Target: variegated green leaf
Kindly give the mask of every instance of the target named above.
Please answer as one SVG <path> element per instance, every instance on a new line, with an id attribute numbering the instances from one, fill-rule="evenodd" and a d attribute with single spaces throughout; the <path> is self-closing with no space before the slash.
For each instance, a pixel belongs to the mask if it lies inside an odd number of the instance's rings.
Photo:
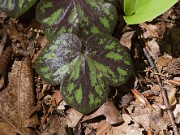
<path id="1" fill-rule="evenodd" d="M 0 0 L 0 9 L 6 12 L 6 13 L 12 17 L 18 17 L 20 16 L 30 8 L 37 0 Z"/>
<path id="2" fill-rule="evenodd" d="M 83 113 L 88 113 L 96 109 L 105 102 L 109 92 L 109 85 L 117 86 L 122 84 L 127 81 L 132 74 L 133 70 L 132 62 L 130 56 L 126 50 L 121 46 L 119 42 L 110 35 L 106 34 L 95 34 L 88 38 L 86 42 L 82 41 L 77 35 L 66 33 L 59 36 L 54 40 L 47 45 L 42 52 L 36 62 L 36 70 L 43 78 L 47 83 L 54 84 L 61 84 L 61 93 L 63 96 L 65 101 L 71 106 Z"/>
<path id="3" fill-rule="evenodd" d="M 76 34 L 82 38 L 85 38 L 92 34 L 95 34 L 101 32 L 112 33 L 116 24 L 117 18 L 117 13 L 116 9 L 113 5 L 108 2 L 104 2 L 104 0 L 60 0 L 62 1 L 56 0 L 41 0 L 37 8 L 37 20 L 43 24 L 42 28 L 48 38 L 48 39 L 52 39 L 53 36 L 62 34 L 63 33 L 72 33 Z"/>
<path id="4" fill-rule="evenodd" d="M 104 2 L 107 2 L 113 4 L 116 8 L 118 5 L 118 0 L 104 0 Z"/>

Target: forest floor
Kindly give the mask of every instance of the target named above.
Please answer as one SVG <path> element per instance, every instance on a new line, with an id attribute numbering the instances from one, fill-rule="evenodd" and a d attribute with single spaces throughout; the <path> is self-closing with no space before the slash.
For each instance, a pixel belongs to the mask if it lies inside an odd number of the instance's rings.
<path id="1" fill-rule="evenodd" d="M 87 115 L 80 113 L 66 104 L 60 94 L 60 87 L 46 84 L 38 75 L 34 69 L 34 63 L 41 51 L 48 41 L 41 30 L 40 25 L 35 19 L 29 18 L 25 18 L 13 19 L 8 17 L 4 12 L 0 11 L 0 135 L 13 135 L 17 134 L 24 135 L 32 135 L 36 134 L 45 135 L 121 135 L 139 135 L 143 134 L 148 135 L 172 135 L 177 133 L 178 129 L 180 133 L 180 2 L 163 14 L 152 21 L 132 26 L 128 26 L 120 19 L 113 35 L 118 39 L 120 43 L 128 48 L 131 54 L 134 63 L 135 73 L 133 77 L 124 85 L 117 87 L 112 87 L 108 101 L 102 105 L 99 109 L 92 113 Z"/>

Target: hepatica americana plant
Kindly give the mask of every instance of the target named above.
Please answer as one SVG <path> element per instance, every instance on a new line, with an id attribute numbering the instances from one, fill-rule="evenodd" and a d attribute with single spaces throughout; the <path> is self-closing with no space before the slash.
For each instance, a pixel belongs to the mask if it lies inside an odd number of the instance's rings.
<path id="1" fill-rule="evenodd" d="M 35 64 L 36 71 L 46 82 L 53 85 L 57 84 L 61 84 L 61 93 L 68 104 L 83 113 L 90 113 L 96 109 L 104 103 L 108 96 L 109 90 L 109 86 L 117 86 L 126 82 L 133 73 L 133 68 L 130 56 L 126 50 L 115 38 L 111 36 L 114 30 L 116 24 L 117 18 L 116 3 L 117 5 L 118 0 L 41 0 L 37 6 L 36 15 L 38 21 L 42 23 L 42 28 L 49 41 L 49 42 L 42 51 Z M 37 0 L 0 0 L 0 8 L 6 12 L 12 17 L 18 17 L 28 10 Z M 125 14 L 128 16 L 132 16 L 137 13 L 139 14 L 138 9 L 142 3 L 138 3 L 137 0 L 131 0 L 137 2 L 135 7 L 130 5 L 130 0 L 125 1 Z M 129 17 L 125 17 L 125 20 L 127 21 Z M 172 6 L 172 2 L 170 6 Z"/>

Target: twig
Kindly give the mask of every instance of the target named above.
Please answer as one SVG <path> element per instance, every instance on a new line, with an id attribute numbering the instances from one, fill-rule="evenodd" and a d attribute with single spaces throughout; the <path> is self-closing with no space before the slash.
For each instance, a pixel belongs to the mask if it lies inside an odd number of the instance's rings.
<path id="1" fill-rule="evenodd" d="M 170 107 L 169 103 L 166 90 L 163 88 L 162 83 L 160 77 L 160 76 L 156 67 L 153 60 L 148 51 L 146 48 L 143 48 L 144 54 L 146 57 L 151 67 L 151 69 L 152 67 L 155 73 L 155 76 L 156 78 L 161 91 L 164 103 L 168 114 L 173 128 L 174 134 L 175 135 L 179 135 L 178 131 L 177 126 L 175 123 L 173 114 L 171 110 L 171 105 Z"/>

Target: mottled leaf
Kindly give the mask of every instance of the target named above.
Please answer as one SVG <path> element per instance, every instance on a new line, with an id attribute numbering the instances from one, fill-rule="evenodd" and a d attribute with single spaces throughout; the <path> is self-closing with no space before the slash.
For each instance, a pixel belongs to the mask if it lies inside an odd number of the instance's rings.
<path id="1" fill-rule="evenodd" d="M 119 42 L 110 35 L 106 34 L 95 34 L 88 38 L 86 42 L 82 41 L 77 35 L 66 33 L 59 36 L 54 40 L 47 45 L 42 52 L 36 62 L 36 70 L 42 77 L 47 83 L 54 84 L 61 84 L 61 93 L 63 96 L 65 101 L 79 111 L 83 113 L 88 113 L 96 109 L 105 102 L 108 95 L 109 89 L 109 85 L 113 85 L 117 86 L 127 81 L 132 74 L 133 68 L 131 59 L 127 51 L 121 46 Z"/>
<path id="2" fill-rule="evenodd" d="M 30 8 L 37 0 L 1 0 L 0 3 L 0 9 L 4 11 L 9 15 L 12 17 L 18 17 L 20 16 Z"/>
<path id="3" fill-rule="evenodd" d="M 37 20 L 43 24 L 42 28 L 49 40 L 50 39 L 55 35 L 59 35 L 63 33 L 71 33 L 78 34 L 78 36 L 85 38 L 92 34 L 95 34 L 101 32 L 112 33 L 116 24 L 117 18 L 117 12 L 115 7 L 109 2 L 104 2 L 104 0 L 66 0 L 62 1 L 52 0 L 41 0 L 37 8 Z M 113 0 L 109 0 L 107 1 L 111 1 Z"/>
<path id="4" fill-rule="evenodd" d="M 107 2 L 113 4 L 116 8 L 118 4 L 118 0 L 104 0 L 104 2 Z"/>

